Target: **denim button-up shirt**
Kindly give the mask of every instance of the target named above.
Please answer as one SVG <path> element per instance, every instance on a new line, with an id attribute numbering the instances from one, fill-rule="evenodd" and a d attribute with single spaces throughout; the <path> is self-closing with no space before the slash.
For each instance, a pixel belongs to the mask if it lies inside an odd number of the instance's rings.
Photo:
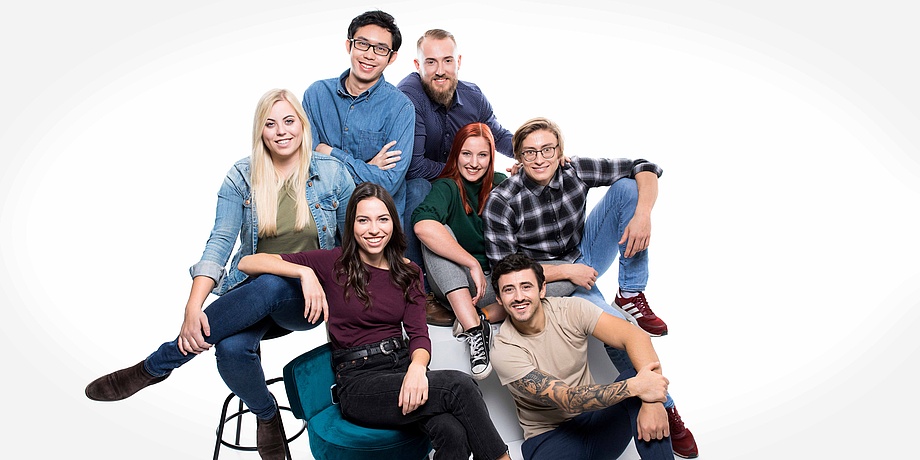
<path id="1" fill-rule="evenodd" d="M 237 161 L 228 172 L 218 193 L 215 223 L 200 260 L 189 269 L 192 277 L 203 275 L 214 279 L 217 284 L 212 292 L 220 296 L 244 281 L 248 276 L 237 268 L 239 261 L 243 256 L 254 254 L 258 245 L 258 222 L 252 197 L 250 161 L 248 157 Z M 346 205 L 355 187 L 352 177 L 341 162 L 331 157 L 313 152 L 311 157 L 310 176 L 305 191 L 310 210 L 316 225 L 320 249 L 329 249 L 341 245 L 341 236 L 344 232 Z M 233 257 L 229 269 L 224 271 L 238 237 L 241 245 Z"/>
<path id="2" fill-rule="evenodd" d="M 393 196 L 400 218 L 404 213 L 406 189 L 406 173 L 412 158 L 415 120 L 415 110 L 411 101 L 394 86 L 386 82 L 382 76 L 371 88 L 357 96 L 352 96 L 345 87 L 344 83 L 351 70 L 347 70 L 340 77 L 316 81 L 305 91 L 302 103 L 311 125 L 314 149 L 320 142 L 333 147 L 331 155 L 345 163 L 355 183 L 372 182 L 382 186 Z M 390 150 L 401 150 L 401 157 L 394 168 L 384 171 L 374 165 L 367 164 L 387 142 L 398 141 Z"/>

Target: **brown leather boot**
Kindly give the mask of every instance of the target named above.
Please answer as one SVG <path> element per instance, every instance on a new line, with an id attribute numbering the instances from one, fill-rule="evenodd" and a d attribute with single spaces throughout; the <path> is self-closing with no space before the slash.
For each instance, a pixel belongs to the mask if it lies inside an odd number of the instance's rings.
<path id="1" fill-rule="evenodd" d="M 108 374 L 93 381 L 85 388 L 85 394 L 89 399 L 97 401 L 118 401 L 127 398 L 146 387 L 158 383 L 167 378 L 169 374 L 159 377 L 152 376 L 144 370 L 143 361 L 131 367 Z"/>
<path id="2" fill-rule="evenodd" d="M 286 460 L 285 440 L 285 436 L 281 420 L 280 412 L 276 412 L 272 419 L 265 421 L 261 419 L 257 419 L 257 433 L 256 440 L 258 453 L 263 460 Z"/>
<path id="3" fill-rule="evenodd" d="M 453 312 L 438 301 L 432 293 L 428 293 L 426 299 L 426 320 L 429 325 L 450 327 L 456 318 Z"/>

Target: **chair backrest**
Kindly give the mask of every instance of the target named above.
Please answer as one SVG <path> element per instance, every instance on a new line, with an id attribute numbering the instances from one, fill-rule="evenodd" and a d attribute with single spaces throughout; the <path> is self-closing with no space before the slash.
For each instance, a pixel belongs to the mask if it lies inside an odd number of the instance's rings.
<path id="1" fill-rule="evenodd" d="M 283 368 L 283 376 L 288 399 L 294 416 L 303 420 L 308 420 L 333 404 L 330 389 L 335 382 L 331 361 L 331 344 L 325 343 L 295 358 Z"/>

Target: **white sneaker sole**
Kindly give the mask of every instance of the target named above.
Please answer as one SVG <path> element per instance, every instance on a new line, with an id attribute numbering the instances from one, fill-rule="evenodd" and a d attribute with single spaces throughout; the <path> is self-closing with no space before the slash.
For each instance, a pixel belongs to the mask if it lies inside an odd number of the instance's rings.
<path id="1" fill-rule="evenodd" d="M 629 322 L 633 324 L 641 330 L 647 334 L 652 337 L 661 337 L 661 334 L 654 334 L 649 332 L 640 326 L 636 318 L 629 313 L 618 305 L 614 301 L 610 303 L 611 307 L 620 312 L 623 317 Z"/>

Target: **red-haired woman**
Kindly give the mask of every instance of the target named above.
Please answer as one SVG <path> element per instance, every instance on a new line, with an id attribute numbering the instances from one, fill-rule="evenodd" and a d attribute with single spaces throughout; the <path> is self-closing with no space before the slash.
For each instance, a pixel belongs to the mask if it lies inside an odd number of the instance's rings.
<path id="1" fill-rule="evenodd" d="M 505 180 L 507 175 L 494 171 L 495 153 L 495 140 L 488 126 L 482 123 L 471 123 L 458 130 L 443 171 L 433 183 L 431 191 L 413 213 L 412 220 L 416 234 L 423 245 L 422 251 L 428 282 L 436 298 L 451 309 L 457 317 L 454 327 L 456 335 L 469 343 L 472 377 L 483 380 L 492 371 L 488 353 L 491 336 L 490 320 L 496 322 L 504 317 L 504 312 L 496 303 L 495 295 L 487 278 L 490 268 L 486 257 L 481 215 L 486 200 L 493 186 Z"/>

